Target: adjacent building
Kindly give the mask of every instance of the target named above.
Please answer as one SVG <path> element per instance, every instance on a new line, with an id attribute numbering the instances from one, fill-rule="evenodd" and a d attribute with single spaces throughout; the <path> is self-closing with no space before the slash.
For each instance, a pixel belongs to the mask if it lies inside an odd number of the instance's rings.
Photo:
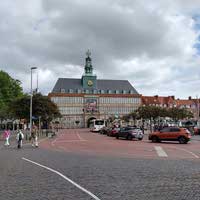
<path id="1" fill-rule="evenodd" d="M 167 96 L 167 97 L 155 95 L 156 96 L 142 96 L 142 105 L 148 106 L 152 106 L 167 107 L 174 107 L 175 105 L 175 97 L 173 96 Z"/>
<path id="2" fill-rule="evenodd" d="M 97 76 L 93 72 L 93 68 L 92 64 L 91 53 L 88 51 L 86 55 L 84 73 L 80 79 L 70 78 L 59 78 L 56 83 L 51 93 L 49 93 L 49 96 L 54 103 L 56 103 L 62 115 L 60 122 L 62 128 L 67 128 L 88 127 L 92 119 L 107 119 L 114 116 L 117 118 L 124 115 L 129 113 L 137 109 L 141 104 L 141 96 L 131 84 L 128 80 L 113 80 L 97 79 Z"/>
<path id="3" fill-rule="evenodd" d="M 142 105 L 145 106 L 156 106 L 168 108 L 176 107 L 179 108 L 184 108 L 192 112 L 194 116 L 195 119 L 199 119 L 199 114 L 200 106 L 199 102 L 200 102 L 198 98 L 197 99 L 193 99 L 190 97 L 187 98 L 189 99 L 175 99 L 175 96 L 167 96 L 165 97 L 156 95 L 154 96 L 142 96 Z"/>

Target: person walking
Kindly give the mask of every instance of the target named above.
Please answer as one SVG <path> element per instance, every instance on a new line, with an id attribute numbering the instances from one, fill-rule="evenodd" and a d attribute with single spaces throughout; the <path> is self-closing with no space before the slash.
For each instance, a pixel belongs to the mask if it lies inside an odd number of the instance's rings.
<path id="1" fill-rule="evenodd" d="M 4 135 L 3 136 L 5 140 L 5 144 L 3 145 L 8 146 L 10 145 L 9 142 L 10 134 L 11 134 L 9 129 L 8 129 L 4 131 Z"/>
<path id="2" fill-rule="evenodd" d="M 37 130 L 37 126 L 34 125 L 32 130 L 31 137 L 31 142 L 33 147 L 38 147 L 38 141 Z"/>
<path id="3" fill-rule="evenodd" d="M 24 139 L 24 135 L 20 129 L 19 131 L 16 138 L 17 140 L 17 145 L 18 149 L 22 147 L 22 140 Z"/>

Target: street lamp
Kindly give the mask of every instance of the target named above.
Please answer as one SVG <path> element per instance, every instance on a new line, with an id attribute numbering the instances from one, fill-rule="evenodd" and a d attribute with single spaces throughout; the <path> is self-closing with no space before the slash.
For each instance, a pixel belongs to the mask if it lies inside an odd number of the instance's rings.
<path id="1" fill-rule="evenodd" d="M 199 124 L 199 99 L 198 95 L 196 96 L 197 100 L 197 120 Z"/>
<path id="2" fill-rule="evenodd" d="M 32 70 L 34 70 L 38 68 L 36 67 L 31 67 L 31 90 L 30 94 L 31 92 L 30 96 L 31 94 L 30 103 L 30 135 L 31 137 L 32 127 L 32 98 L 33 94 L 32 87 Z"/>

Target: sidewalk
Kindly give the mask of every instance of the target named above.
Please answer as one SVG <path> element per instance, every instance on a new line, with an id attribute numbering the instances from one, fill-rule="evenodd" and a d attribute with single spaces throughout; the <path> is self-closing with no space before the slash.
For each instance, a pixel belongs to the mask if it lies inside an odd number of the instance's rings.
<path id="1" fill-rule="evenodd" d="M 53 131 L 47 132 L 48 131 L 44 131 L 39 135 L 38 140 L 39 143 L 44 140 L 47 139 L 51 138 L 52 132 Z M 15 147 L 17 144 L 16 138 L 17 132 L 15 131 L 11 133 L 11 136 L 9 140 L 10 142 L 10 147 Z M 23 131 L 24 134 L 23 145 L 28 145 L 30 144 L 31 146 L 31 140 L 29 140 L 29 132 L 27 131 Z M 4 147 L 5 139 L 4 140 L 2 132 L 1 130 L 0 139 L 0 149 Z M 58 133 L 59 132 L 55 133 L 58 134 Z"/>

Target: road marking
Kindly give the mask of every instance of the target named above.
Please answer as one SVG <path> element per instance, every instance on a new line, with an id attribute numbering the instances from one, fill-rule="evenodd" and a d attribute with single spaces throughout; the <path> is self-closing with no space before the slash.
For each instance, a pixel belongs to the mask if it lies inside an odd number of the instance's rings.
<path id="1" fill-rule="evenodd" d="M 168 157 L 168 156 L 164 150 L 163 151 L 162 147 L 158 146 L 154 146 L 155 149 L 159 157 Z"/>
<path id="2" fill-rule="evenodd" d="M 192 155 L 196 158 L 198 158 L 200 157 L 191 151 L 181 148 L 175 147 L 171 147 L 173 148 L 184 151 Z"/>
<path id="3" fill-rule="evenodd" d="M 56 143 L 60 143 L 73 142 L 84 142 L 88 140 L 57 140 Z M 54 143 L 55 143 L 55 142 L 54 141 Z"/>
<path id="4" fill-rule="evenodd" d="M 79 133 L 76 133 L 79 139 L 80 140 L 84 140 L 80 135 Z"/>
<path id="5" fill-rule="evenodd" d="M 27 159 L 23 157 L 21 158 L 26 161 L 41 167 L 46 169 L 54 173 L 55 173 L 63 178 L 78 188 L 89 195 L 90 196 L 96 200 L 100 200 L 99 198 L 92 193 L 81 186 L 70 179 L 61 173 L 53 169 L 46 166 L 40 164 L 31 160 Z"/>
<path id="6" fill-rule="evenodd" d="M 44 138 L 40 139 L 39 137 L 38 142 L 39 143 L 40 143 L 50 138 L 45 137 L 47 138 Z"/>

